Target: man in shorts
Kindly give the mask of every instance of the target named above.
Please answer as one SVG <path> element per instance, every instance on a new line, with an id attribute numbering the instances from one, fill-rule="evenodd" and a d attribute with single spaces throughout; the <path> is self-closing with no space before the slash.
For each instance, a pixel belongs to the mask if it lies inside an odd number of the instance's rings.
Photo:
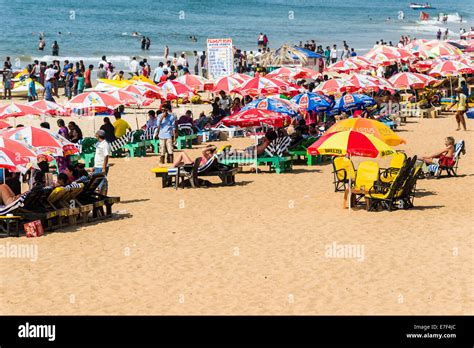
<path id="1" fill-rule="evenodd" d="M 162 113 L 158 115 L 158 122 L 157 120 L 159 142 L 160 158 L 160 164 L 164 164 L 165 156 L 167 154 L 167 163 L 173 163 L 173 138 L 175 134 L 176 124 L 176 119 L 175 115 L 171 111 L 171 107 L 168 105 L 164 105 L 162 109 Z"/>

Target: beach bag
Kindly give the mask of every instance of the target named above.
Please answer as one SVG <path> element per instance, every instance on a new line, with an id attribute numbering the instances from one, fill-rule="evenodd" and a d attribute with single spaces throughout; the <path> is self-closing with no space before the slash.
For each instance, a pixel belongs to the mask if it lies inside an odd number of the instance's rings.
<path id="1" fill-rule="evenodd" d="M 36 221 L 29 222 L 24 224 L 24 230 L 27 238 L 38 237 L 42 236 L 44 234 L 44 230 L 42 225 L 41 220 L 34 220 Z"/>

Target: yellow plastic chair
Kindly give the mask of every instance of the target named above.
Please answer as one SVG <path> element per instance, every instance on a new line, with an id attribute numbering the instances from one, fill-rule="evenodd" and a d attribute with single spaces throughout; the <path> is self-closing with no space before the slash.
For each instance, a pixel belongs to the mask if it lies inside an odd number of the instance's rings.
<path id="1" fill-rule="evenodd" d="M 369 190 L 379 178 L 379 166 L 376 162 L 368 161 L 364 161 L 359 164 L 357 171 L 355 180 L 354 189 L 365 190 Z"/>
<path id="2" fill-rule="evenodd" d="M 349 179 L 354 180 L 356 175 L 355 174 L 355 170 L 354 166 L 352 162 L 349 158 L 343 157 L 334 157 L 332 162 L 334 171 L 333 170 L 334 178 L 335 192 L 344 191 L 349 181 Z"/>

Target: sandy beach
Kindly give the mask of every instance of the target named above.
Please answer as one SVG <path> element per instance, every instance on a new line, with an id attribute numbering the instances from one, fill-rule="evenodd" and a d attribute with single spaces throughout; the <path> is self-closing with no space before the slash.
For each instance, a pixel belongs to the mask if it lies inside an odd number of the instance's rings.
<path id="1" fill-rule="evenodd" d="M 415 208 L 408 210 L 373 212 L 343 209 L 343 194 L 334 192 L 331 162 L 311 167 L 297 163 L 292 172 L 278 175 L 264 171 L 256 174 L 247 171 L 237 174 L 237 186 L 178 190 L 162 188 L 160 181 L 149 170 L 158 164 L 158 155 L 149 154 L 143 158 L 113 158 L 109 176 L 111 196 L 121 196 L 121 202 L 113 207 L 122 218 L 67 228 L 38 238 L 2 238 L 0 244 L 37 245 L 37 260 L 10 258 L 0 258 L 0 314 L 28 315 L 33 314 L 143 314 L 148 315 L 183 314 L 419 314 L 472 314 L 474 310 L 473 291 L 473 196 L 474 192 L 473 123 L 468 119 L 468 132 L 455 132 L 455 121 L 451 116 L 434 119 L 409 118 L 398 132 L 408 143 L 397 148 L 405 150 L 408 155 L 422 155 L 441 149 L 445 137 L 451 135 L 466 142 L 466 155 L 461 158 L 457 177 L 418 181 Z M 360 249 L 359 257 L 345 258 L 328 256 L 328 247 L 352 244 Z M 75 119 L 87 136 L 93 133 L 92 118 Z M 216 143 L 242 148 L 250 143 L 250 139 L 237 138 Z M 39 125 L 39 118 L 17 118 L 16 123 Z M 135 128 L 135 115 L 131 113 L 124 118 Z M 189 151 L 192 156 L 198 156 L 202 144 Z M 145 119 L 145 112 L 140 111 L 140 127 Z M 53 130 L 57 130 L 55 119 L 50 119 Z M 382 165 L 390 160 L 376 160 Z M 96 126 L 102 123 L 98 116 Z"/>

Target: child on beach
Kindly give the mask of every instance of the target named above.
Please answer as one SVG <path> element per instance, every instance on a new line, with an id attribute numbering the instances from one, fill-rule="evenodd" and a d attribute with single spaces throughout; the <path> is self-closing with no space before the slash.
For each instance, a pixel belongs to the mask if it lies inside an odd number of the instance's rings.
<path id="1" fill-rule="evenodd" d="M 35 86 L 36 80 L 36 76 L 34 75 L 32 75 L 29 83 L 28 84 L 28 100 L 29 102 L 37 100 L 38 98 L 36 90 L 36 84 Z"/>

